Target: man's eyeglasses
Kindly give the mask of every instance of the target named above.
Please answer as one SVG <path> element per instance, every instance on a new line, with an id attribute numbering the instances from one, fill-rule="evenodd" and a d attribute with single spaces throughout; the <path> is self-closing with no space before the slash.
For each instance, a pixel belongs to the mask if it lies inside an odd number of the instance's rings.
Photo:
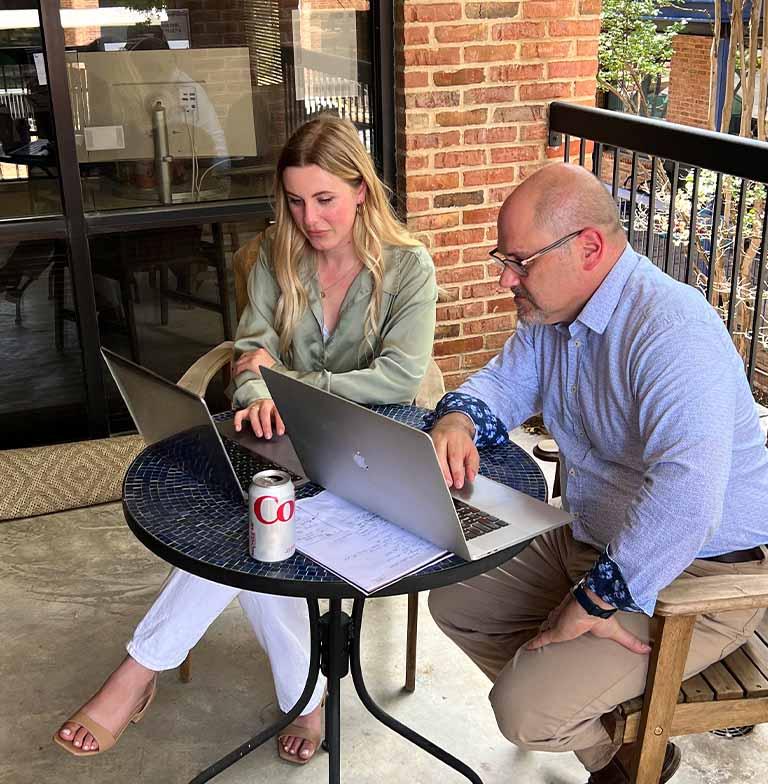
<path id="1" fill-rule="evenodd" d="M 529 274 L 529 268 L 534 260 L 564 245 L 582 233 L 584 229 L 572 232 L 525 258 L 521 259 L 515 259 L 509 258 L 500 253 L 498 247 L 493 249 L 488 255 L 505 269 L 509 268 L 518 275 L 524 277 Z"/>

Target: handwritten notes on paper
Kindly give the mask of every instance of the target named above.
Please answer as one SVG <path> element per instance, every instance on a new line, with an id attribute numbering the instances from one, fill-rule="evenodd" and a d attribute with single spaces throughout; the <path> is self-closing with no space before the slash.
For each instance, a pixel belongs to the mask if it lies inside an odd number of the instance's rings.
<path id="1" fill-rule="evenodd" d="M 316 496 L 297 501 L 295 517 L 297 549 L 367 594 L 371 593 L 445 556 L 446 551 L 378 516 L 323 490 Z"/>

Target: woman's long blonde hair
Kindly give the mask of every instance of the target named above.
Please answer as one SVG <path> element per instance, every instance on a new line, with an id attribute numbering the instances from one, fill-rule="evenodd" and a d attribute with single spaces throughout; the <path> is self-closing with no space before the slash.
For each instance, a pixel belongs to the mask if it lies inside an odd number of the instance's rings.
<path id="1" fill-rule="evenodd" d="M 353 227 L 353 247 L 358 258 L 371 273 L 374 283 L 372 296 L 366 312 L 365 337 L 372 347 L 377 335 L 384 273 L 382 255 L 383 245 L 413 246 L 418 244 L 398 220 L 391 209 L 386 190 L 376 173 L 372 162 L 351 122 L 332 115 L 322 115 L 305 123 L 294 132 L 282 150 L 277 166 L 274 185 L 276 225 L 273 230 L 272 261 L 276 279 L 281 292 L 275 310 L 275 329 L 278 334 L 281 357 L 290 361 L 291 349 L 295 328 L 308 306 L 307 293 L 297 272 L 303 259 L 313 249 L 292 219 L 282 180 L 284 170 L 288 167 L 316 165 L 356 188 L 365 182 L 366 190 L 364 202 L 359 206 Z"/>

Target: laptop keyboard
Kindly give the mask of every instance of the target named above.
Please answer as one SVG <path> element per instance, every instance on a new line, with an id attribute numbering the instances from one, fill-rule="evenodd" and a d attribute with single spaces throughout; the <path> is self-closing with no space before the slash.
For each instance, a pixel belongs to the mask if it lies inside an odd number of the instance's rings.
<path id="1" fill-rule="evenodd" d="M 453 501 L 465 537 L 468 541 L 482 535 L 507 526 L 507 523 L 493 516 L 472 507 L 461 501 L 454 498 Z"/>

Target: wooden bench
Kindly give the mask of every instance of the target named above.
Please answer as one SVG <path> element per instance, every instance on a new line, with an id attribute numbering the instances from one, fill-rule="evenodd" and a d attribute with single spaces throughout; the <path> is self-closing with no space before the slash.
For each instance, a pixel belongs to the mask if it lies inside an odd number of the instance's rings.
<path id="1" fill-rule="evenodd" d="M 670 737 L 705 732 L 715 729 L 768 722 L 768 625 L 765 621 L 747 643 L 724 659 L 681 684 L 682 676 L 696 617 L 703 614 L 768 606 L 768 576 L 705 577 L 694 580 L 678 579 L 660 594 L 654 617 L 656 627 L 644 697 L 627 701 L 602 719 L 605 728 L 616 742 L 629 743 L 638 742 L 632 777 L 633 784 L 658 784 L 667 741 Z"/>

